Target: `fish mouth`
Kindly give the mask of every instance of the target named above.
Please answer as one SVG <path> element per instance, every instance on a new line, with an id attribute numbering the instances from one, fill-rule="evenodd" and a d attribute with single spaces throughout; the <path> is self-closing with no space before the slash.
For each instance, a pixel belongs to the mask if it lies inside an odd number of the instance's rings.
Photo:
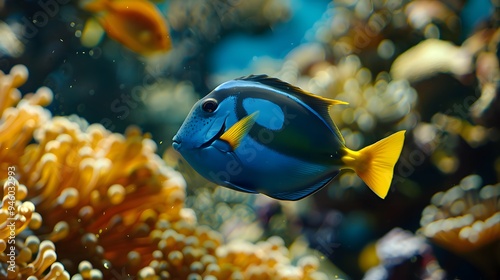
<path id="1" fill-rule="evenodd" d="M 194 145 L 189 145 L 192 144 L 188 141 L 183 146 L 183 142 L 177 133 L 172 139 L 172 146 L 175 150 L 180 152 L 182 148 L 183 149 L 203 149 L 208 147 L 212 145 L 213 142 L 217 140 L 222 136 L 226 129 L 226 125 L 225 123 L 227 119 L 227 117 L 226 117 L 217 133 L 207 141 L 203 143 L 198 146 Z"/>
<path id="2" fill-rule="evenodd" d="M 211 146 L 214 141 L 219 139 L 225 131 L 226 126 L 224 120 L 223 124 L 218 132 L 210 139 L 206 142 L 201 145 L 200 148 L 205 148 Z"/>
<path id="3" fill-rule="evenodd" d="M 173 141 L 172 143 L 172 147 L 177 151 L 179 151 L 181 147 L 181 141 L 179 140 L 177 135 L 175 135 L 172 140 Z"/>

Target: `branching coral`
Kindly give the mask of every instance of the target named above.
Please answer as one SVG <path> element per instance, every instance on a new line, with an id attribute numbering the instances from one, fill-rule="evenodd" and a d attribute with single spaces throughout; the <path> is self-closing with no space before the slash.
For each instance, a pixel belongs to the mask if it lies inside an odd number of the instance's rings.
<path id="1" fill-rule="evenodd" d="M 8 271 L 8 266 L 2 264 L 0 272 L 9 279 L 69 279 L 69 270 L 73 275 L 73 279 L 107 279 L 118 274 L 137 275 L 139 279 L 197 279 L 214 277 L 220 279 L 324 279 L 324 275 L 317 271 L 317 261 L 302 261 L 303 265 L 290 266 L 290 254 L 280 238 L 272 238 L 259 244 L 224 243 L 222 235 L 208 227 L 198 225 L 194 211 L 184 207 L 185 193 L 185 182 L 179 173 L 168 167 L 155 152 L 157 145 L 137 128 L 129 128 L 124 135 L 109 132 L 100 125 L 88 125 L 83 121 L 74 121 L 65 117 L 51 117 L 49 112 L 40 106 L 50 103 L 52 92 L 45 87 L 22 98 L 17 88 L 26 80 L 28 72 L 24 66 L 16 66 L 9 75 L 0 76 L 1 133 L 7 136 L 0 139 L 0 161 L 3 172 L 0 178 L 5 182 L 1 212 L 0 237 L 1 261 L 8 261 L 11 253 L 7 247 L 10 238 L 15 240 L 13 271 Z M 9 211 L 13 211 L 16 220 L 14 232 L 8 227 Z M 14 192 L 15 209 L 8 206 Z M 16 170 L 10 174 L 5 170 Z"/>

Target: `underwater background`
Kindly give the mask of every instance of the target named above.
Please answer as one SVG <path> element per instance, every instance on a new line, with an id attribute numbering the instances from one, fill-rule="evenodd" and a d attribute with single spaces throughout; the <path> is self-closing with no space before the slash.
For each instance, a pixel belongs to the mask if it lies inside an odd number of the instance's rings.
<path id="1" fill-rule="evenodd" d="M 36 0 L 28 1 L 0 0 L 0 175 L 2 203 L 0 207 L 0 279 L 420 279 L 500 279 L 500 98 L 499 87 L 500 1 L 496 0 L 308 0 L 154 0 Z M 318 193 L 297 202 L 283 202 L 261 195 L 245 194 L 216 186 L 199 176 L 171 147 L 171 140 L 194 103 L 222 82 L 250 74 L 268 74 L 319 95 L 349 102 L 348 106 L 334 106 L 330 113 L 350 148 L 359 149 L 399 130 L 407 129 L 405 144 L 387 197 L 383 200 L 374 195 L 353 172 L 344 172 Z"/>

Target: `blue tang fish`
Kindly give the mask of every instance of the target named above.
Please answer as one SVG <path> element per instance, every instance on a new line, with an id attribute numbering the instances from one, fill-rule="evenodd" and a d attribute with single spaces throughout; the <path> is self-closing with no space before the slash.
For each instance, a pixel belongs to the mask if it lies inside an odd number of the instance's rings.
<path id="1" fill-rule="evenodd" d="M 223 83 L 195 104 L 173 140 L 173 146 L 195 170 L 207 179 L 217 184 L 239 191 L 250 193 L 262 193 L 273 198 L 283 200 L 299 200 L 314 193 L 326 185 L 343 169 L 352 169 L 381 199 L 386 197 L 392 180 L 394 167 L 401 153 L 405 131 L 400 131 L 358 151 L 353 151 L 346 147 L 343 137 L 329 115 L 329 106 L 348 103 L 314 95 L 292 85 L 266 75 L 251 75 Z"/>

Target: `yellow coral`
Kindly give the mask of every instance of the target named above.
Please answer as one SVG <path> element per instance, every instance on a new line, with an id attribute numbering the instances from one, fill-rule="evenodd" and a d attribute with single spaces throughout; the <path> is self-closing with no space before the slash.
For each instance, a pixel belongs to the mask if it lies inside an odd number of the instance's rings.
<path id="1" fill-rule="evenodd" d="M 460 184 L 452 188 L 445 192 L 440 192 L 435 194 L 432 199 L 432 204 L 426 207 L 422 214 L 421 224 L 422 226 L 421 231 L 426 237 L 430 238 L 438 244 L 452 251 L 462 254 L 476 250 L 486 245 L 500 240 L 500 204 L 498 204 L 500 192 L 500 184 L 494 185 L 490 185 L 479 188 L 481 179 L 476 175 L 472 175 L 463 179 Z"/>
<path id="2" fill-rule="evenodd" d="M 41 216 L 35 212 L 35 205 L 29 201 L 21 202 L 27 195 L 26 187 L 18 183 L 12 176 L 4 182 L 2 206 L 0 210 L 0 277 L 10 279 L 17 279 L 21 276 L 44 277 L 40 279 L 70 279 L 69 273 L 66 271 L 61 263 L 56 262 L 57 256 L 53 242 L 46 240 L 41 242 L 37 237 L 32 235 L 23 240 L 18 239 L 17 236 L 26 228 L 34 229 L 38 228 L 41 223 Z M 44 272 L 50 267 L 47 273 Z"/>
<path id="3" fill-rule="evenodd" d="M 471 175 L 466 177 L 456 186 L 444 192 L 438 192 L 432 198 L 432 204 L 426 207 L 422 213 L 420 233 L 446 249 L 462 256 L 472 263 L 483 272 L 487 279 L 497 279 L 500 260 L 498 253 L 500 246 L 500 184 L 481 186 L 481 178 L 477 175 Z"/>
<path id="4" fill-rule="evenodd" d="M 34 213 L 36 216 L 34 204 L 30 202 L 20 202 L 26 197 L 27 191 L 26 187 L 18 184 L 17 180 L 10 176 L 9 180 L 6 180 L 3 187 L 3 195 L 2 206 L 0 209 L 0 221 L 3 221 L 0 225 L 0 239 L 6 239 L 10 236 L 15 236 L 24 230 L 30 222 Z"/>

